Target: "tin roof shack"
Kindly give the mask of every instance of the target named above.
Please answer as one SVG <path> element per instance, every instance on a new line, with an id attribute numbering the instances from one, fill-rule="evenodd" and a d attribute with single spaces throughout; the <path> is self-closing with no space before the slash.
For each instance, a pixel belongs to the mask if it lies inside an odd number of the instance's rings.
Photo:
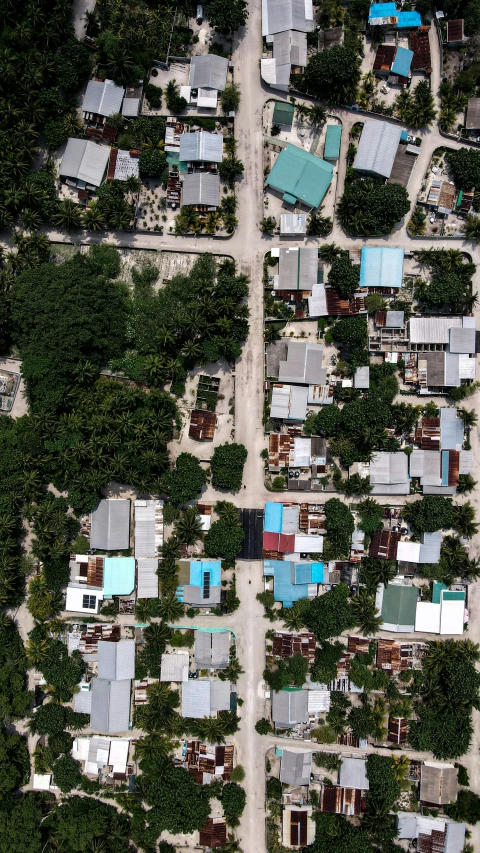
<path id="1" fill-rule="evenodd" d="M 407 742 L 408 738 L 408 732 L 409 724 L 408 719 L 393 717 L 391 714 L 388 719 L 388 730 L 387 739 L 390 743 L 399 744 L 403 744 Z"/>
<path id="2" fill-rule="evenodd" d="M 284 847 L 296 849 L 312 844 L 315 838 L 315 824 L 312 817 L 313 806 L 305 806 L 285 805 L 283 811 L 282 834 L 282 844 Z"/>
<path id="3" fill-rule="evenodd" d="M 322 52 L 322 51 L 344 42 L 344 29 L 343 24 L 339 26 L 318 30 L 318 52 Z"/>
<path id="4" fill-rule="evenodd" d="M 262 4 L 262 35 L 267 38 L 268 44 L 268 36 L 285 31 L 292 30 L 306 33 L 314 30 L 314 23 L 313 8 L 311 0 L 287 0 L 280 4 L 274 0 L 265 0 Z"/>
<path id="5" fill-rule="evenodd" d="M 183 133 L 180 138 L 179 160 L 186 163 L 191 163 L 196 165 L 208 163 L 221 163 L 223 156 L 223 135 L 209 132 L 202 130 L 189 133 Z"/>
<path id="6" fill-rule="evenodd" d="M 371 538 L 369 556 L 387 560 L 396 559 L 397 547 L 401 537 L 401 532 L 385 529 L 371 537 Z"/>
<path id="7" fill-rule="evenodd" d="M 404 88 L 408 86 L 411 75 L 411 66 L 413 58 L 413 51 L 407 49 L 401 46 L 386 44 L 381 44 L 378 49 L 374 60 L 373 69 L 375 76 L 382 78 L 387 79 L 390 84 Z"/>
<path id="8" fill-rule="evenodd" d="M 458 47 L 462 45 L 465 39 L 464 32 L 464 19 L 455 19 L 453 20 L 447 20 L 447 41 L 448 47 Z"/>
<path id="9" fill-rule="evenodd" d="M 411 68 L 412 72 L 421 71 L 431 75 L 432 69 L 431 52 L 430 47 L 429 26 L 421 26 L 416 30 L 412 30 L 409 34 L 410 48 L 413 52 L 413 56 Z"/>
<path id="10" fill-rule="evenodd" d="M 205 744 L 197 740 L 192 740 L 187 743 L 186 761 L 188 772 L 192 774 L 198 784 L 209 784 L 214 777 L 219 777 L 226 781 L 228 781 L 233 770 L 234 748 L 233 744 L 227 744 L 219 746 L 215 746 L 210 744 Z"/>
<path id="11" fill-rule="evenodd" d="M 292 787 L 309 786 L 312 761 L 312 752 L 303 751 L 297 752 L 285 749 L 283 749 L 281 758 L 280 781 Z"/>
<path id="12" fill-rule="evenodd" d="M 315 657 L 315 648 L 316 646 L 315 635 L 311 633 L 305 633 L 293 634 L 276 632 L 273 641 L 273 656 L 285 660 L 291 658 L 296 654 L 300 654 L 308 660 L 309 664 L 313 664 Z"/>
<path id="13" fill-rule="evenodd" d="M 290 237 L 294 238 L 306 236 L 307 225 L 306 220 L 306 214 L 288 214 L 282 213 L 280 216 L 280 236 L 285 237 Z"/>
<path id="14" fill-rule="evenodd" d="M 166 653 L 162 654 L 161 659 L 160 682 L 167 682 L 184 683 L 188 681 L 189 665 L 189 656 L 188 652 L 178 652 L 176 653 Z"/>
<path id="15" fill-rule="evenodd" d="M 323 785 L 320 796 L 320 811 L 332 814 L 341 814 L 350 817 L 360 815 L 365 809 L 365 801 L 362 795 L 362 791 L 333 785 Z"/>
<path id="16" fill-rule="evenodd" d="M 469 98 L 466 113 L 466 129 L 469 131 L 475 131 L 474 135 L 478 135 L 478 131 L 480 131 L 480 98 Z"/>
<path id="17" fill-rule="evenodd" d="M 398 641 L 382 638 L 377 641 L 377 655 L 376 659 L 377 667 L 385 671 L 390 674 L 395 674 L 407 670 L 421 667 L 421 660 L 425 646 L 423 643 L 399 642 Z"/>
<path id="18" fill-rule="evenodd" d="M 91 518 L 91 527 L 90 542 L 91 548 L 107 551 L 117 551 L 128 550 L 130 543 L 130 499 L 103 499 L 92 513 Z"/>
<path id="19" fill-rule="evenodd" d="M 434 807 L 448 804 L 456 801 L 458 792 L 458 770 L 453 764 L 444 762 L 425 761 L 421 766 L 420 789 L 420 802 L 425 805 Z"/>
<path id="20" fill-rule="evenodd" d="M 135 674 L 135 640 L 124 639 L 116 643 L 107 642 L 102 640 L 98 642 L 98 676 L 91 681 L 91 711 L 90 728 L 108 734 L 127 731 L 130 719 L 131 681 Z"/>
<path id="21" fill-rule="evenodd" d="M 217 423 L 217 413 L 204 410 L 193 410 L 190 416 L 189 437 L 201 441 L 213 441 L 215 430 Z"/>
<path id="22" fill-rule="evenodd" d="M 266 185 L 282 194 L 283 201 L 292 205 L 302 205 L 309 209 L 318 208 L 327 192 L 331 183 L 333 172 L 333 166 L 320 158 L 289 143 L 279 154 L 266 180 Z"/>
<path id="23" fill-rule="evenodd" d="M 191 205 L 204 211 L 213 210 L 219 206 L 220 202 L 220 176 L 211 172 L 193 172 L 184 175 L 182 186 L 182 206 Z"/>
<path id="24" fill-rule="evenodd" d="M 227 842 L 227 826 L 224 818 L 210 818 L 199 832 L 199 842 L 201 846 L 209 848 L 224 847 Z"/>
<path id="25" fill-rule="evenodd" d="M 110 115 L 120 113 L 125 92 L 124 88 L 116 84 L 111 80 L 107 79 L 103 81 L 97 80 L 89 80 L 82 105 L 83 119 L 86 124 L 103 125 Z"/>
<path id="26" fill-rule="evenodd" d="M 466 825 L 441 819 L 428 817 L 418 814 L 399 812 L 397 818 L 398 838 L 403 839 L 416 840 L 416 850 L 420 853 L 461 853 L 464 848 Z"/>
<path id="27" fill-rule="evenodd" d="M 272 391 L 270 415 L 271 419 L 301 421 L 306 420 L 308 397 L 308 388 L 295 385 L 275 383 L 272 387 Z"/>
<path id="28" fill-rule="evenodd" d="M 280 361 L 279 370 L 279 378 L 280 382 L 310 385 L 324 385 L 326 381 L 326 369 L 322 368 L 323 350 L 323 346 L 319 344 L 311 344 L 298 341 L 289 341 L 287 345 L 287 357 L 286 361 Z"/>
<path id="29" fill-rule="evenodd" d="M 401 135 L 401 127 L 382 121 L 366 119 L 363 128 L 353 165 L 354 170 L 367 174 L 385 178 L 390 178 Z"/>
<path id="30" fill-rule="evenodd" d="M 261 58 L 261 75 L 263 80 L 273 88 L 282 91 L 288 91 L 290 83 L 290 77 L 292 73 L 300 73 L 307 64 L 307 36 L 305 32 L 299 32 L 293 29 L 289 29 L 267 37 L 267 44 L 272 46 L 272 57 Z"/>

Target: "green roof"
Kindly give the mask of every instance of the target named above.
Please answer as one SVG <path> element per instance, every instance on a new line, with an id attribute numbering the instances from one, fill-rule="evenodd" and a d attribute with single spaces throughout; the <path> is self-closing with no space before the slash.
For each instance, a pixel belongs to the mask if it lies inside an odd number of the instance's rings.
<path id="1" fill-rule="evenodd" d="M 325 143 L 324 155 L 325 159 L 338 159 L 340 153 L 340 149 L 342 130 L 342 126 L 338 124 L 327 125 Z"/>
<path id="2" fill-rule="evenodd" d="M 444 591 L 443 596 L 443 601 L 454 600 L 465 600 L 465 591 L 453 591 L 447 590 L 449 591 Z"/>
<path id="3" fill-rule="evenodd" d="M 317 208 L 321 203 L 331 183 L 333 170 L 333 166 L 325 161 L 296 146 L 290 144 L 281 151 L 271 171 L 266 180 L 266 184 L 282 193 L 286 196 L 301 202 L 312 208 Z"/>
<path id="4" fill-rule="evenodd" d="M 291 126 L 293 122 L 294 110 L 294 105 L 290 103 L 275 102 L 273 114 L 273 123 L 280 125 L 287 125 Z"/>
<path id="5" fill-rule="evenodd" d="M 414 626 L 415 622 L 417 599 L 417 588 L 413 586 L 402 586 L 393 584 L 389 584 L 384 591 L 381 616 L 385 624 L 397 626 Z"/>
<path id="6" fill-rule="evenodd" d="M 435 581 L 433 583 L 432 599 L 432 603 L 439 604 L 441 600 L 441 591 L 449 589 L 443 582 Z"/>

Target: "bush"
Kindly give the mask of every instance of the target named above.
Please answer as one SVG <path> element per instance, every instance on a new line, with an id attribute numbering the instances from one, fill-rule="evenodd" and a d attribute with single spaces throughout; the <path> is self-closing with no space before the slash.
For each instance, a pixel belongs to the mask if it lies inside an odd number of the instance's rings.
<path id="1" fill-rule="evenodd" d="M 144 93 L 149 105 L 150 109 L 160 109 L 162 104 L 162 88 L 149 83 L 145 86 Z"/>
<path id="2" fill-rule="evenodd" d="M 53 775 L 53 780 L 63 793 L 67 793 L 73 789 L 78 787 L 82 779 L 82 772 L 80 763 L 74 759 L 70 755 L 64 754 L 54 762 L 52 767 Z"/>
<path id="3" fill-rule="evenodd" d="M 233 770 L 230 775 L 230 782 L 236 782 L 240 783 L 244 781 L 245 777 L 245 773 L 244 769 L 241 765 L 237 765 Z"/>
<path id="4" fill-rule="evenodd" d="M 344 45 L 336 45 L 328 50 L 313 54 L 309 59 L 304 74 L 304 85 L 307 92 L 321 99 L 329 105 L 336 105 L 354 103 L 356 98 L 357 87 L 360 77 L 360 60 L 354 51 Z"/>
<path id="5" fill-rule="evenodd" d="M 268 799 L 280 800 L 282 796 L 282 784 L 279 778 L 274 777 L 270 777 L 267 781 L 266 788 L 266 793 Z"/>
<path id="6" fill-rule="evenodd" d="M 360 268 L 352 264 L 347 251 L 342 251 L 336 255 L 332 262 L 330 272 L 328 278 L 329 283 L 345 298 L 351 298 L 359 286 L 360 278 Z"/>
<path id="7" fill-rule="evenodd" d="M 369 236 L 390 234 L 395 226 L 410 209 L 410 203 L 407 190 L 399 185 L 387 185 L 375 182 L 371 179 L 361 180 L 357 178 L 345 183 L 344 193 L 338 204 L 337 211 L 338 218 L 343 228 L 352 236 Z"/>
<path id="8" fill-rule="evenodd" d="M 445 813 L 457 821 L 464 821 L 472 825 L 476 825 L 480 819 L 480 797 L 472 791 L 468 790 L 460 790 L 458 794 L 457 802 L 444 807 Z"/>
<path id="9" fill-rule="evenodd" d="M 139 167 L 141 177 L 163 178 L 168 167 L 167 157 L 163 150 L 150 148 L 142 151 L 139 158 Z"/>
<path id="10" fill-rule="evenodd" d="M 262 718 L 255 724 L 255 728 L 258 734 L 265 735 L 270 734 L 273 730 L 271 722 L 266 718 Z"/>
<path id="11" fill-rule="evenodd" d="M 246 449 L 243 445 L 226 443 L 216 447 L 211 461 L 212 481 L 212 486 L 216 489 L 224 489 L 234 491 L 238 490 L 242 487 L 243 471 L 245 462 L 248 454 Z"/>
<path id="12" fill-rule="evenodd" d="M 238 819 L 243 812 L 246 801 L 246 792 L 241 786 L 234 782 L 224 785 L 221 796 L 221 800 L 225 816 L 227 823 L 231 825 L 238 825 Z"/>

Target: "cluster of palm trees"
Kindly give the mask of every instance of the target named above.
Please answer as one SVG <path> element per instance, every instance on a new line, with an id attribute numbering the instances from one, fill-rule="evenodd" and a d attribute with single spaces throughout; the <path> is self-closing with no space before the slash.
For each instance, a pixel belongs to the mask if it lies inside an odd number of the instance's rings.
<path id="1" fill-rule="evenodd" d="M 440 128 L 446 133 L 450 132 L 457 121 L 459 113 L 462 113 L 462 120 L 464 111 L 468 101 L 467 95 L 459 89 L 455 87 L 447 80 L 443 80 L 440 86 L 441 108 L 439 119 Z"/>
<path id="2" fill-rule="evenodd" d="M 476 268 L 474 264 L 465 261 L 461 250 L 455 249 L 449 249 L 437 250 L 432 248 L 413 252 L 419 263 L 428 268 L 430 273 L 430 281 L 420 278 L 415 281 L 415 297 L 428 303 L 429 288 L 434 286 L 437 277 L 441 280 L 448 276 L 451 276 L 452 295 L 449 301 L 455 311 L 471 312 L 478 302 L 478 298 L 472 291 L 472 278 Z M 463 286 L 463 293 L 461 297 L 453 296 L 453 286 L 459 283 Z"/>
<path id="3" fill-rule="evenodd" d="M 416 87 L 413 93 L 407 90 L 403 90 L 397 97 L 395 103 L 395 109 L 400 119 L 406 124 L 414 128 L 429 127 L 435 119 L 436 113 L 433 97 L 431 93 L 429 84 L 426 80 L 422 80 Z"/>
<path id="4" fill-rule="evenodd" d="M 315 103 L 310 106 L 306 104 L 297 101 L 292 96 L 290 99 L 295 109 L 295 116 L 300 124 L 307 122 L 312 128 L 316 129 L 327 120 L 327 116 L 326 109 L 319 103 Z"/>
<path id="5" fill-rule="evenodd" d="M 212 211 L 206 214 L 199 214 L 196 208 L 192 205 L 182 206 L 179 213 L 175 218 L 175 234 L 180 235 L 191 233 L 198 235 L 204 230 L 206 234 L 213 236 L 218 230 L 223 229 L 229 234 L 233 233 L 238 223 L 235 213 L 237 206 L 237 200 L 235 194 L 231 193 L 221 198 L 220 206 L 217 211 Z"/>

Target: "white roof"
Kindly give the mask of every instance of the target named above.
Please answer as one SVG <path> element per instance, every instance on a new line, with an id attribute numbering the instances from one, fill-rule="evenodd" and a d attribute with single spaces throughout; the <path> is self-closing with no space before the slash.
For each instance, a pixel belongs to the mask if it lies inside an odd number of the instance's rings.
<path id="1" fill-rule="evenodd" d="M 129 739 L 112 739 L 110 743 L 110 749 L 109 753 L 108 764 L 113 767 L 112 773 L 125 773 L 128 758 L 129 746 Z"/>
<path id="2" fill-rule="evenodd" d="M 296 437 L 294 438 L 293 465 L 295 467 L 310 466 L 311 462 L 311 438 Z"/>
<path id="3" fill-rule="evenodd" d="M 160 680 L 163 682 L 188 682 L 189 660 L 189 656 L 188 652 L 173 653 L 163 654 L 161 660 L 161 671 Z"/>
<path id="4" fill-rule="evenodd" d="M 308 690 L 308 714 L 313 713 L 328 712 L 330 709 L 330 701 L 331 695 L 329 689 L 323 690 Z"/>
<path id="5" fill-rule="evenodd" d="M 441 615 L 440 626 L 440 634 L 445 635 L 458 634 L 462 635 L 464 631 L 465 611 L 465 600 L 445 600 L 442 593 Z"/>
<path id="6" fill-rule="evenodd" d="M 200 88 L 199 87 L 197 95 L 197 106 L 202 108 L 209 109 L 215 109 L 217 105 L 218 100 L 218 96 L 216 90 Z"/>
<path id="7" fill-rule="evenodd" d="M 397 548 L 397 560 L 407 562 L 418 563 L 420 555 L 420 542 L 400 541 L 399 540 Z"/>
<path id="8" fill-rule="evenodd" d="M 462 326 L 462 318 L 458 317 L 412 317 L 409 322 L 409 335 L 411 343 L 436 343 L 449 344 L 449 331 L 453 326 L 458 328 Z"/>
<path id="9" fill-rule="evenodd" d="M 463 353 L 459 355 L 459 379 L 475 379 L 476 371 L 476 358 Z"/>
<path id="10" fill-rule="evenodd" d="M 295 553 L 323 553 L 323 536 L 319 535 L 297 534 L 296 533 L 294 543 L 294 549 Z"/>
<path id="11" fill-rule="evenodd" d="M 85 737 L 75 738 L 72 747 L 72 757 L 79 761 L 86 761 L 88 757 L 89 748 L 90 742 L 90 738 Z"/>
<path id="12" fill-rule="evenodd" d="M 119 149 L 118 151 L 115 169 L 114 178 L 120 180 L 127 180 L 129 176 L 139 177 L 139 159 L 130 155 L 129 151 Z"/>
<path id="13" fill-rule="evenodd" d="M 163 527 L 163 501 L 157 500 L 136 500 L 134 505 L 135 509 L 134 522 L 134 534 L 135 558 L 147 558 L 158 557 L 160 548 L 163 543 L 164 534 Z"/>
<path id="14" fill-rule="evenodd" d="M 67 588 L 65 610 L 72 612 L 84 613 L 92 615 L 98 613 L 99 608 L 99 604 L 103 599 L 103 590 L 94 587 L 90 587 L 85 584 L 70 584 Z M 89 605 L 95 597 L 94 608 Z M 88 605 L 86 603 L 88 597 Z"/>
<path id="15" fill-rule="evenodd" d="M 34 773 L 33 782 L 33 790 L 41 790 L 48 791 L 50 788 L 52 774 L 40 774 Z"/>
<path id="16" fill-rule="evenodd" d="M 440 633 L 440 627 L 441 605 L 430 602 L 419 601 L 417 604 L 415 622 L 415 631 L 423 633 Z"/>
<path id="17" fill-rule="evenodd" d="M 60 166 L 59 173 L 61 177 L 70 178 L 97 187 L 101 186 L 107 167 L 110 154 L 110 148 L 89 140 L 69 138 Z"/>

